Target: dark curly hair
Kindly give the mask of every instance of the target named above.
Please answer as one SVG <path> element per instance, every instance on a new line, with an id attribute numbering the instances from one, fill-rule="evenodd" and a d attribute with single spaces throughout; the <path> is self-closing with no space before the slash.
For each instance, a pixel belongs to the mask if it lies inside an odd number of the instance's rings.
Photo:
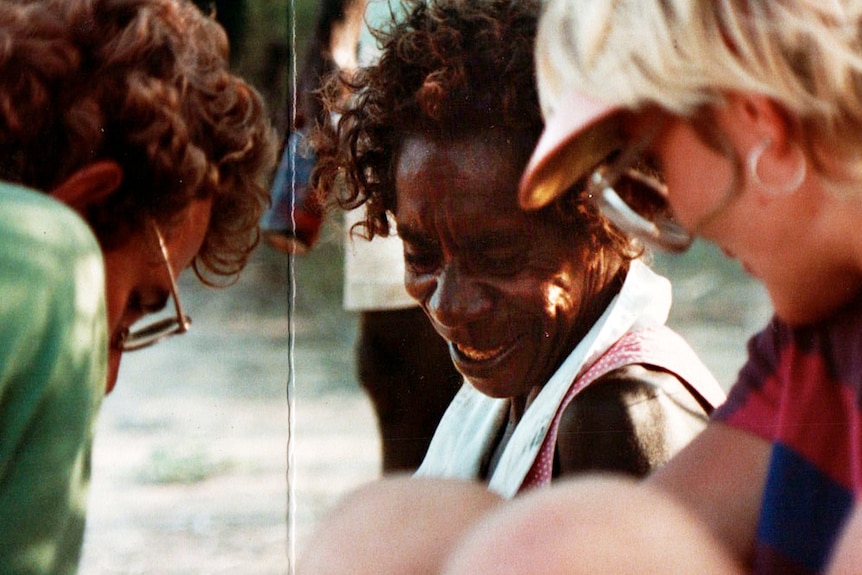
<path id="1" fill-rule="evenodd" d="M 242 269 L 259 239 L 258 219 L 270 200 L 265 185 L 275 161 L 276 140 L 261 98 L 252 87 L 228 71 L 228 41 L 222 28 L 187 0 L 6 0 L 0 4 L 0 178 L 49 192 L 86 164 L 106 159 L 120 164 L 125 174 L 119 189 L 84 214 L 105 250 L 120 246 L 151 217 L 171 229 L 193 199 L 213 198 L 213 210 L 205 240 L 193 263 L 197 275 L 208 284 L 210 274 L 233 277 Z"/>
<path id="2" fill-rule="evenodd" d="M 330 78 L 322 94 L 330 110 L 341 117 L 336 125 L 321 125 L 312 139 L 320 160 L 313 179 L 318 193 L 346 210 L 366 204 L 367 216 L 356 231 L 367 238 L 391 233 L 387 213 L 395 213 L 394 165 L 404 138 L 414 132 L 438 138 L 454 139 L 490 129 L 503 129 L 515 145 L 526 147 L 517 157 L 528 158 L 544 127 L 535 82 L 533 51 L 540 5 L 539 0 L 407 0 L 404 15 L 394 14 L 388 28 L 372 31 L 383 49 L 376 63 L 350 74 L 343 72 Z M 642 248 L 613 227 L 577 188 L 545 209 L 554 210 L 583 231 L 582 237 L 596 245 L 595 253 L 616 253 L 626 269 L 629 260 L 641 254 Z"/>

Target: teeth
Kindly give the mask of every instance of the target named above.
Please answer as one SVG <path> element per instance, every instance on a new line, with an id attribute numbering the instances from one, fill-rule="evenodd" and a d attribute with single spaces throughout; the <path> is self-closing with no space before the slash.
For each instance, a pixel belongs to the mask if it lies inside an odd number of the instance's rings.
<path id="1" fill-rule="evenodd" d="M 504 346 L 500 346 L 496 348 L 488 350 L 481 350 L 456 344 L 458 351 L 473 361 L 486 361 L 494 358 L 500 355 L 506 347 Z"/>

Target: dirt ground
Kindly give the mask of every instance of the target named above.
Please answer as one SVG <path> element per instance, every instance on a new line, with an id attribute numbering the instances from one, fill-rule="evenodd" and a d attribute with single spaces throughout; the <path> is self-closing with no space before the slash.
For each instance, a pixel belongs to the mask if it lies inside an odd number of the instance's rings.
<path id="1" fill-rule="evenodd" d="M 352 354 L 355 318 L 341 310 L 340 260 L 338 250 L 330 243 L 296 265 L 296 314 L 288 320 L 289 276 L 287 257 L 267 247 L 259 248 L 237 285 L 219 291 L 201 286 L 190 272 L 179 278 L 180 296 L 194 323 L 189 334 L 124 357 L 117 389 L 103 402 L 95 441 L 87 527 L 80 573 L 84 575 L 280 575 L 291 573 L 296 546 L 318 517 L 344 492 L 379 475 L 379 445 L 371 407 L 354 383 Z"/>
<path id="2" fill-rule="evenodd" d="M 352 350 L 356 319 L 341 309 L 341 262 L 337 242 L 331 239 L 297 261 L 290 275 L 286 257 L 266 247 L 259 249 L 238 285 L 225 290 L 204 289 L 189 273 L 180 279 L 180 295 L 195 324 L 188 334 L 125 358 L 117 389 L 103 404 L 95 446 L 82 575 L 208 575 L 223 574 L 280 575 L 292 572 L 295 555 L 317 520 L 343 493 L 378 476 L 379 446 L 371 407 L 355 384 Z M 699 245 L 689 256 L 658 259 L 656 267 L 674 277 L 675 306 L 670 323 L 686 336 L 723 384 L 730 383 L 744 356 L 744 340 L 767 320 L 769 307 L 761 288 L 713 251 Z M 288 301 L 295 312 L 288 318 Z"/>

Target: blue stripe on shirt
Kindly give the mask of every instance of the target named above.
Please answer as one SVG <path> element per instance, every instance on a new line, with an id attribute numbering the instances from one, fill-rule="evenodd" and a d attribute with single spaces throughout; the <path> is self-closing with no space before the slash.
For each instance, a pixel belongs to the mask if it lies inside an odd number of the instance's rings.
<path id="1" fill-rule="evenodd" d="M 843 524 L 853 506 L 853 496 L 851 492 L 831 479 L 802 457 L 781 444 L 775 444 L 764 494 L 757 539 L 760 544 L 765 546 L 811 573 L 819 573 L 825 566 Z"/>

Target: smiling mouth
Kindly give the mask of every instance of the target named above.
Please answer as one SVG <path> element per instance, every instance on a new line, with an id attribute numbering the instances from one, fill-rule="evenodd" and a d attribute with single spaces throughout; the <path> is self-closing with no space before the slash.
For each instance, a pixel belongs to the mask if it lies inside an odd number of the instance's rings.
<path id="1" fill-rule="evenodd" d="M 476 362 L 493 360 L 502 355 L 508 346 L 499 346 L 495 348 L 484 350 L 477 349 L 471 347 L 453 343 L 454 346 L 459 354 L 472 361 L 476 361 Z"/>

